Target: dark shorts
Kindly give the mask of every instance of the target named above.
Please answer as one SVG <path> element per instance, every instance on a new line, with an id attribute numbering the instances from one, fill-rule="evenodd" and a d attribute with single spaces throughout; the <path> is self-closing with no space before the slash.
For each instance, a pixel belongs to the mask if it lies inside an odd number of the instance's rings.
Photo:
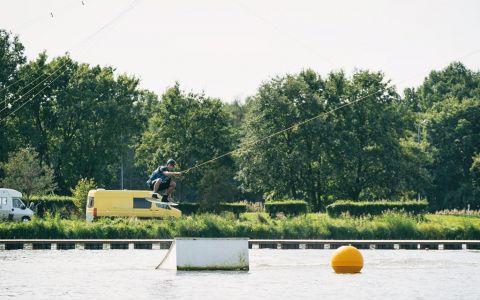
<path id="1" fill-rule="evenodd" d="M 162 181 L 160 184 L 158 191 L 161 191 L 167 189 L 170 185 L 171 179 L 167 179 L 166 181 Z M 152 181 L 150 185 L 150 189 L 153 191 L 155 183 L 159 180 L 161 181 L 161 179 L 157 179 L 153 181 Z"/>

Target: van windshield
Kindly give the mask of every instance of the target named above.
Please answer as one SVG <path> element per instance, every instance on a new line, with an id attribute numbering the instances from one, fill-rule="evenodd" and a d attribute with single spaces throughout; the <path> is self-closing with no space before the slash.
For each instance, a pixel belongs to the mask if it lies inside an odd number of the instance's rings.
<path id="1" fill-rule="evenodd" d="M 88 196 L 87 205 L 88 208 L 90 208 L 94 206 L 94 197 Z"/>
<path id="2" fill-rule="evenodd" d="M 13 207 L 16 208 L 21 208 L 22 204 L 23 206 L 24 204 L 21 200 L 20 198 L 14 198 L 12 199 L 13 203 Z"/>
<path id="3" fill-rule="evenodd" d="M 170 205 L 163 203 L 156 203 L 157 208 L 171 209 L 170 206 Z"/>

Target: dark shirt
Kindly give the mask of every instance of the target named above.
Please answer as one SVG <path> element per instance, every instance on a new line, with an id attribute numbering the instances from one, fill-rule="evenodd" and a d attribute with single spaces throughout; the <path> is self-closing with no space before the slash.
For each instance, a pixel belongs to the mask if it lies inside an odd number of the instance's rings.
<path id="1" fill-rule="evenodd" d="M 153 171 L 146 183 L 148 187 L 152 188 L 152 185 L 155 180 L 160 179 L 160 180 L 162 183 L 167 182 L 170 180 L 170 177 L 165 175 L 164 172 L 169 170 L 168 169 L 166 166 L 160 166 L 160 167 Z"/>
<path id="2" fill-rule="evenodd" d="M 168 166 L 162 166 L 157 169 L 157 170 L 159 174 L 158 173 L 158 178 L 160 178 L 162 182 L 164 182 L 170 179 L 170 177 L 165 175 L 164 173 L 165 171 L 169 171 L 167 167 Z"/>

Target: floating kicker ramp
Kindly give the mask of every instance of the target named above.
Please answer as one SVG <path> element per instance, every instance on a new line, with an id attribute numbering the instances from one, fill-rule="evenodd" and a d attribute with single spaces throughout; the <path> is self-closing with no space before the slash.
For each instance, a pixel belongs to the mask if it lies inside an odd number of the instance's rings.
<path id="1" fill-rule="evenodd" d="M 172 269 L 189 271 L 204 270 L 222 270 L 245 271 L 249 270 L 249 256 L 248 252 L 249 246 L 249 242 L 248 238 L 175 238 L 169 250 L 161 262 L 156 269 Z"/>

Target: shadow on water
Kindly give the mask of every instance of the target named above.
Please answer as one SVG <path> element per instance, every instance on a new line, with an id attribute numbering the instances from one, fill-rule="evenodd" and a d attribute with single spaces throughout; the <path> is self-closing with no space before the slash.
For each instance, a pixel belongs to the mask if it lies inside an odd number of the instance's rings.
<path id="1" fill-rule="evenodd" d="M 211 276 L 213 275 L 218 276 L 234 276 L 232 277 L 239 276 L 244 276 L 249 275 L 251 271 L 224 271 L 220 270 L 216 271 L 212 270 L 200 271 L 201 270 L 189 271 L 181 271 L 175 270 L 172 272 L 176 272 L 176 276 L 184 277 L 185 276 L 196 276 L 194 277 Z"/>

